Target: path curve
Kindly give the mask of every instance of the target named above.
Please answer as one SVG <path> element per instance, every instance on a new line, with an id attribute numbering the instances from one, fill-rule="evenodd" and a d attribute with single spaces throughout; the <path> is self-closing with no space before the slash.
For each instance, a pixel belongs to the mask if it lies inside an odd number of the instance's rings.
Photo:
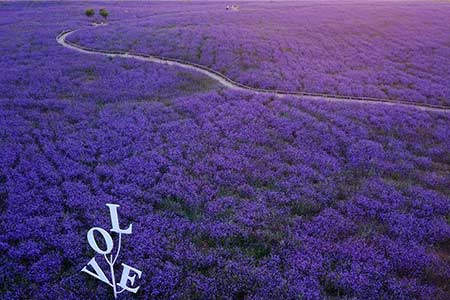
<path id="1" fill-rule="evenodd" d="M 436 105 L 424 103 L 417 103 L 399 100 L 395 100 L 379 98 L 347 96 L 336 95 L 304 92 L 295 92 L 278 90 L 254 88 L 235 81 L 221 73 L 205 66 L 180 59 L 170 58 L 157 55 L 153 55 L 117 50 L 105 50 L 95 49 L 80 45 L 66 40 L 67 37 L 79 30 L 65 30 L 56 36 L 57 42 L 63 46 L 69 49 L 88 54 L 122 57 L 175 66 L 199 72 L 217 81 L 225 87 L 233 90 L 248 91 L 259 94 L 265 94 L 280 97 L 288 96 L 301 97 L 304 99 L 318 99 L 332 101 L 351 102 L 355 102 L 371 104 L 392 105 L 407 107 L 412 107 L 429 111 L 439 111 L 450 112 L 450 106 Z"/>

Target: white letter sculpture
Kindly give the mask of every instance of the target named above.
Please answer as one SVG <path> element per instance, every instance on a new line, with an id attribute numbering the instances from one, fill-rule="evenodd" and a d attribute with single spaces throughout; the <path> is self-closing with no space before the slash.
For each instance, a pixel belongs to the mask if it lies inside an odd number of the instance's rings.
<path id="1" fill-rule="evenodd" d="M 133 286 L 135 281 L 136 277 L 141 278 L 142 272 L 139 270 L 122 263 L 123 268 L 120 283 L 116 283 L 114 271 L 114 265 L 120 253 L 121 241 L 122 234 L 132 234 L 132 224 L 129 225 L 127 229 L 121 229 L 119 225 L 118 214 L 117 210 L 120 206 L 116 204 L 105 204 L 108 206 L 110 213 L 112 227 L 110 231 L 119 234 L 118 243 L 119 241 L 117 252 L 115 256 L 111 253 L 114 247 L 113 239 L 107 231 L 98 227 L 94 227 L 89 230 L 87 234 L 87 240 L 92 249 L 101 255 L 103 255 L 107 263 L 110 266 L 111 282 L 107 277 L 96 261 L 94 256 L 81 271 L 86 273 L 103 282 L 109 285 L 113 288 L 114 298 L 119 294 L 126 290 L 127 291 L 135 293 L 139 290 L 139 286 Z M 94 234 L 96 231 L 101 235 L 106 245 L 106 249 L 101 249 L 97 243 Z M 89 265 L 93 271 L 87 270 Z M 118 285 L 122 290 L 116 290 Z"/>

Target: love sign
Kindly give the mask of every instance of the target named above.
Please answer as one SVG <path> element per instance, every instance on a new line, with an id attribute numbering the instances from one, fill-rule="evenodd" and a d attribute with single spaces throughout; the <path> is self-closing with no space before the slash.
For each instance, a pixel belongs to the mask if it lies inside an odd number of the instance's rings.
<path id="1" fill-rule="evenodd" d="M 142 272 L 137 269 L 122 263 L 122 272 L 120 282 L 116 284 L 115 271 L 114 266 L 119 255 L 123 234 L 127 235 L 132 234 L 132 223 L 125 229 L 120 228 L 118 216 L 118 209 L 120 206 L 116 204 L 105 204 L 109 209 L 112 227 L 110 231 L 118 234 L 118 244 L 116 253 L 113 255 L 114 242 L 112 237 L 109 232 L 102 228 L 98 227 L 94 227 L 89 230 L 87 234 L 87 239 L 89 244 L 94 251 L 103 256 L 109 266 L 110 279 L 106 276 L 104 272 L 98 264 L 95 255 L 81 271 L 88 274 L 112 287 L 115 299 L 117 295 L 125 291 L 136 293 L 140 286 L 135 286 L 136 276 L 140 279 Z M 102 249 L 97 242 L 95 235 L 97 232 L 103 241 L 105 246 Z M 89 266 L 91 270 L 88 269 Z"/>

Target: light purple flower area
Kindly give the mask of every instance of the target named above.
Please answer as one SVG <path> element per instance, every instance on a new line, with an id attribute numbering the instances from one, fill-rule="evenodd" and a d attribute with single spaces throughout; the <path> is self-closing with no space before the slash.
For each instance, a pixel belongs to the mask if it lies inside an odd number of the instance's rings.
<path id="1" fill-rule="evenodd" d="M 254 87 L 353 96 L 376 97 L 434 104 L 450 105 L 450 47 L 449 43 L 450 21 L 450 4 L 446 2 L 357 2 L 322 2 L 307 1 L 299 3 L 246 3 L 237 13 L 224 9 L 224 4 L 215 2 L 199 5 L 182 6 L 177 10 L 159 14 L 160 5 L 149 5 L 142 11 L 124 13 L 123 7 L 111 6 L 117 17 L 110 25 L 92 29 L 82 30 L 71 36 L 69 40 L 87 46 L 100 49 L 119 49 L 183 59 L 210 67 L 241 83 Z"/>
<path id="2" fill-rule="evenodd" d="M 111 228 L 105 203 L 119 203 L 121 225 L 133 224 L 133 233 L 122 242 L 121 258 L 142 270 L 138 294 L 120 294 L 118 299 L 230 299 L 245 300 L 300 299 L 307 300 L 450 299 L 450 115 L 448 111 L 426 111 L 414 107 L 281 97 L 229 90 L 200 73 L 175 67 L 130 59 L 83 54 L 63 47 L 54 39 L 62 30 L 84 28 L 69 38 L 80 44 L 105 49 L 128 49 L 190 60 L 212 67 L 243 83 L 263 87 L 385 97 L 426 103 L 449 104 L 449 31 L 450 2 L 370 2 L 341 4 L 311 1 L 305 2 L 241 3 L 238 11 L 225 11 L 226 3 L 210 2 L 107 2 L 0 2 L 0 299 L 113 299 L 111 288 L 80 271 L 95 254 L 86 241 L 86 232 L 93 226 Z M 85 12 L 88 7 L 108 9 L 108 26 L 93 28 Z"/>

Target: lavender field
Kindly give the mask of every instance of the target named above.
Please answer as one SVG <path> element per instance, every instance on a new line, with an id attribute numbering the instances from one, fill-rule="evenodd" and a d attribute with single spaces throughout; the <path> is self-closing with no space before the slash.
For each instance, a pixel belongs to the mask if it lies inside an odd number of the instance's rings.
<path id="1" fill-rule="evenodd" d="M 450 44 L 449 40 L 450 24 L 449 3 L 412 2 L 396 2 L 389 4 L 377 2 L 367 5 L 364 1 L 342 4 L 309 1 L 293 3 L 247 4 L 238 13 L 225 10 L 222 3 L 189 6 L 170 13 L 138 12 L 130 17 L 125 13 L 125 23 L 120 19 L 112 26 L 107 26 L 94 30 L 81 31 L 70 37 L 72 41 L 99 49 L 122 49 L 186 59 L 218 70 L 240 82 L 255 87 L 337 94 L 351 96 L 366 96 L 450 105 Z"/>
<path id="2" fill-rule="evenodd" d="M 343 300 L 448 300 L 450 294 L 450 1 L 317 1 L 288 2 L 237 2 L 238 7 L 226 9 L 228 2 L 0 2 L 0 299 L 114 299 L 111 287 L 80 271 L 95 254 L 85 237 L 92 226 L 111 228 L 106 203 L 118 203 L 121 227 L 133 223 L 133 233 L 123 240 L 120 259 L 142 271 L 137 293 L 120 293 L 116 299 Z M 111 52 L 140 53 L 142 59 L 102 54 Z M 170 64 L 142 60 L 149 55 L 170 59 Z M 323 97 L 298 96 L 293 92 L 322 93 Z M 104 7 L 110 14 L 104 19 L 97 12 Z M 231 79 L 235 83 L 225 86 L 219 76 Z M 95 9 L 95 16 L 84 15 L 87 8 Z M 56 38 L 63 32 L 69 33 L 63 41 Z M 380 101 L 362 101 L 363 97 L 371 97 Z M 263 94 L 250 88 L 270 90 Z"/>

